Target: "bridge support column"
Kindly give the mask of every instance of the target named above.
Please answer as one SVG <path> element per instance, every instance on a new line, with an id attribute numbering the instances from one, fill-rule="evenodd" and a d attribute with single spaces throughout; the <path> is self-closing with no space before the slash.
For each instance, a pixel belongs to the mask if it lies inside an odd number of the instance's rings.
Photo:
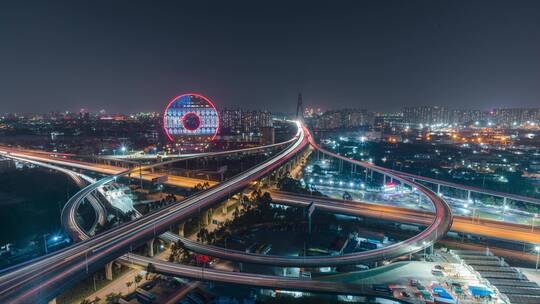
<path id="1" fill-rule="evenodd" d="M 113 262 L 110 262 L 105 265 L 105 276 L 108 281 L 112 281 L 113 279 L 113 272 L 112 270 Z"/>
<path id="2" fill-rule="evenodd" d="M 201 217 L 201 222 L 202 226 L 207 226 L 208 224 L 208 210 L 206 210 L 202 212 Z"/>
<path id="3" fill-rule="evenodd" d="M 503 197 L 503 206 L 506 206 L 507 204 L 507 197 Z"/>
<path id="4" fill-rule="evenodd" d="M 471 192 L 469 189 L 467 192 L 467 198 L 470 203 L 471 200 Z"/>
<path id="5" fill-rule="evenodd" d="M 437 194 L 440 195 L 441 193 L 441 185 L 439 184 L 437 184 Z"/>
<path id="6" fill-rule="evenodd" d="M 388 183 L 387 182 L 387 175 L 383 175 L 384 177 L 384 184 Z"/>
<path id="7" fill-rule="evenodd" d="M 186 236 L 184 234 L 185 223 L 183 222 L 179 224 L 178 229 L 178 235 L 182 237 Z"/>
<path id="8" fill-rule="evenodd" d="M 156 239 L 152 239 L 147 242 L 147 253 L 148 257 L 153 257 L 154 255 L 154 240 Z"/>
<path id="9" fill-rule="evenodd" d="M 228 200 L 227 200 L 222 204 L 221 208 L 222 214 L 225 215 L 227 214 L 227 206 Z M 241 191 L 240 195 L 240 199 L 242 202 L 243 198 L 243 194 Z"/>
<path id="10" fill-rule="evenodd" d="M 57 303 L 56 298 L 54 298 L 50 300 L 49 299 L 48 304 L 56 304 Z"/>

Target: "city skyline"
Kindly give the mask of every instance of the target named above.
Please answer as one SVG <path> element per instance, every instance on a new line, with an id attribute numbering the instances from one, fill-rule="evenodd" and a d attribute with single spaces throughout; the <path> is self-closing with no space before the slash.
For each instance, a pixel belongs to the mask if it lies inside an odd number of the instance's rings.
<path id="1" fill-rule="evenodd" d="M 305 104 L 329 108 L 335 104 L 351 108 L 366 108 L 376 111 L 395 111 L 403 105 L 451 105 L 461 108 L 466 106 L 486 110 L 493 108 L 534 107 L 540 100 L 536 84 L 540 82 L 539 57 L 540 41 L 528 38 L 540 35 L 539 13 L 540 4 L 533 2 L 519 4 L 502 1 L 448 2 L 438 3 L 404 2 L 353 2 L 330 6 L 317 3 L 292 3 L 284 8 L 278 3 L 262 7 L 244 2 L 187 4 L 171 3 L 97 2 L 91 6 L 71 2 L 51 4 L 36 3 L 31 9 L 17 3 L 5 3 L 0 11 L 0 35 L 4 41 L 0 54 L 1 71 L 0 112 L 41 112 L 75 110 L 83 107 L 95 112 L 105 108 L 113 114 L 128 108 L 134 111 L 157 111 L 171 98 L 181 93 L 196 92 L 209 96 L 220 106 L 264 107 L 274 112 L 294 112 L 296 93 L 303 92 Z"/>

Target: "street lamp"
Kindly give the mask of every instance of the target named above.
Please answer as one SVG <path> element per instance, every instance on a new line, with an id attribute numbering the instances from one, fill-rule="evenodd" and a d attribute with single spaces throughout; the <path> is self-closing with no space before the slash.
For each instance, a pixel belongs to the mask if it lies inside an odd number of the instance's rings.
<path id="1" fill-rule="evenodd" d="M 472 220 L 473 224 L 475 222 L 476 212 L 476 208 L 473 207 L 471 208 L 472 212 Z"/>
<path id="2" fill-rule="evenodd" d="M 47 236 L 49 236 L 49 233 L 47 233 L 43 235 L 44 245 L 45 255 L 49 254 L 48 253 L 48 247 L 47 240 Z"/>
<path id="3" fill-rule="evenodd" d="M 539 262 L 540 258 L 540 246 L 535 246 L 535 248 L 534 248 L 537 254 L 536 263 L 535 270 L 538 271 Z"/>

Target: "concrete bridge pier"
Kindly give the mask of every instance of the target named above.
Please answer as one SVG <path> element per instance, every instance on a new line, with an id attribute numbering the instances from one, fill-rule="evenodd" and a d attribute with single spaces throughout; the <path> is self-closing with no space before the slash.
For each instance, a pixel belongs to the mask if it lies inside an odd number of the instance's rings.
<path id="1" fill-rule="evenodd" d="M 153 238 L 147 242 L 147 253 L 148 257 L 153 257 L 154 255 L 154 241 L 155 239 Z"/>
<path id="2" fill-rule="evenodd" d="M 209 214 L 208 210 L 206 210 L 202 212 L 201 217 L 201 226 L 207 226 L 209 222 L 208 219 Z"/>
<path id="3" fill-rule="evenodd" d="M 185 223 L 183 222 L 179 224 L 178 229 L 178 234 L 179 236 L 184 237 L 184 233 Z"/>
<path id="4" fill-rule="evenodd" d="M 227 206 L 228 200 L 227 200 L 222 204 L 221 208 L 222 214 L 225 215 L 227 214 Z M 243 201 L 243 195 L 244 195 L 241 191 L 240 196 L 240 200 Z"/>
<path id="5" fill-rule="evenodd" d="M 113 272 L 112 270 L 113 262 L 110 262 L 105 265 L 105 274 L 106 278 L 108 281 L 112 281 L 113 279 Z"/>

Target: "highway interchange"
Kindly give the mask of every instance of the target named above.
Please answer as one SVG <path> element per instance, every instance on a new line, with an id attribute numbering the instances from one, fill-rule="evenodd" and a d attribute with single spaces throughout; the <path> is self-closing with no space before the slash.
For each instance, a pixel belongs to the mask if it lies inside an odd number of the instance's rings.
<path id="1" fill-rule="evenodd" d="M 178 205 L 172 205 L 133 221 L 113 229 L 61 251 L 50 254 L 34 263 L 29 263 L 17 268 L 4 271 L 0 281 L 0 303 L 40 303 L 52 298 L 63 290 L 88 274 L 109 262 L 167 230 L 172 225 L 180 221 L 184 220 L 232 193 L 238 192 L 252 181 L 260 178 L 281 165 L 290 157 L 305 147 L 307 143 L 307 139 L 303 129 L 299 127 L 298 132 L 293 142 L 289 147 L 260 165 L 236 176 L 205 191 L 188 198 Z M 94 186 L 83 189 L 74 196 L 76 200 L 84 197 L 95 189 Z M 112 176 L 103 179 L 91 185 L 101 185 L 116 177 Z"/>
<path id="2" fill-rule="evenodd" d="M 290 146 L 264 163 L 222 183 L 216 185 L 205 191 L 188 198 L 179 204 L 170 206 L 92 238 L 82 231 L 75 238 L 83 241 L 71 247 L 29 263 L 3 271 L 0 278 L 0 301 L 10 303 L 38 303 L 53 297 L 66 287 L 65 280 L 80 278 L 108 262 L 122 256 L 122 261 L 144 268 L 149 262 L 157 266 L 159 272 L 205 280 L 210 280 L 276 288 L 284 288 L 313 291 L 347 293 L 344 288 L 328 282 L 298 280 L 287 278 L 241 273 L 224 273 L 220 271 L 164 262 L 160 262 L 147 258 L 125 253 L 168 230 L 171 224 L 184 220 L 223 198 L 239 191 L 251 182 L 267 174 L 285 162 L 309 143 L 324 153 L 387 175 L 420 191 L 432 201 L 435 207 L 435 214 L 408 210 L 396 210 L 394 206 L 393 212 L 382 211 L 383 206 L 367 206 L 370 204 L 331 200 L 300 199 L 276 192 L 271 194 L 276 200 L 291 204 L 305 205 L 309 201 L 316 201 L 317 207 L 328 211 L 369 217 L 370 207 L 379 209 L 370 211 L 401 221 L 405 221 L 426 225 L 427 229 L 410 239 L 381 249 L 332 258 L 326 257 L 294 257 L 260 256 L 250 257 L 245 254 L 214 252 L 204 252 L 205 248 L 197 248 L 198 243 L 192 242 L 194 251 L 225 258 L 231 260 L 285 266 L 314 266 L 352 264 L 393 258 L 421 250 L 443 237 L 449 229 L 471 229 L 469 219 L 457 219 L 452 226 L 452 213 L 444 200 L 423 186 L 390 170 L 375 166 L 371 164 L 354 161 L 320 148 L 304 127 L 300 126 L 296 137 L 287 142 Z M 107 167 L 107 172 L 101 173 L 116 174 L 100 180 L 83 189 L 69 200 L 68 205 L 77 203 L 92 193 L 96 188 L 113 180 L 118 177 L 133 172 L 139 168 L 114 172 Z M 10 155 L 28 160 L 54 162 L 34 155 Z M 68 221 L 73 221 L 73 214 L 65 213 Z M 89 170 L 88 165 L 80 163 L 77 167 Z M 65 161 L 57 160 L 56 164 L 65 165 Z M 368 290 L 362 290 L 362 294 L 369 294 Z M 504 225 L 494 229 L 505 229 Z M 152 167 L 145 166 L 144 171 Z M 489 223 L 493 228 L 496 223 Z"/>

